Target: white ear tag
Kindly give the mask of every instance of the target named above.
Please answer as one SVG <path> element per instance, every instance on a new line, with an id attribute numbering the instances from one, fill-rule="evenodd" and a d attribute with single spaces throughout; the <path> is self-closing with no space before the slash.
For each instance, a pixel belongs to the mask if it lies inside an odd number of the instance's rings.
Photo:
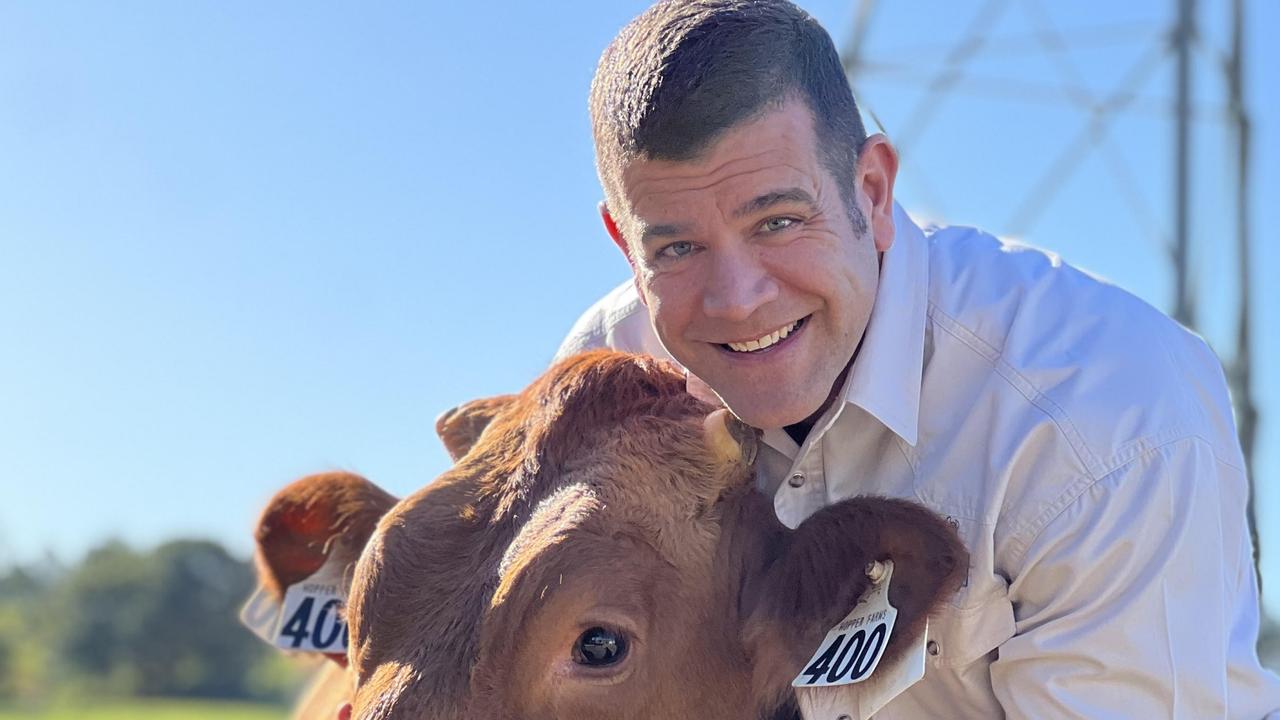
<path id="1" fill-rule="evenodd" d="M 259 585 L 241 610 L 239 617 L 241 623 L 249 629 L 257 636 L 269 644 L 273 644 L 279 619 L 280 609 L 280 604 L 272 598 L 263 586 Z"/>
<path id="2" fill-rule="evenodd" d="M 273 644 L 277 647 L 288 650 L 344 654 L 347 650 L 349 641 L 347 624 L 343 615 L 345 599 L 343 572 L 346 566 L 331 556 L 316 573 L 286 590 L 278 629 Z"/>
<path id="3" fill-rule="evenodd" d="M 868 679 L 876 669 L 890 638 L 898 611 L 888 602 L 888 591 L 893 571 L 893 562 L 886 559 L 883 563 L 883 574 L 861 598 L 850 613 L 839 623 L 829 631 L 806 666 L 792 682 L 795 688 L 825 687 L 858 683 Z"/>
<path id="4" fill-rule="evenodd" d="M 276 602 L 264 588 L 259 586 L 242 609 L 240 615 L 241 622 L 265 642 L 279 648 L 295 651 L 343 654 L 348 650 L 349 638 L 347 624 L 342 614 L 345 602 L 344 565 L 330 557 L 320 569 L 306 579 L 287 588 L 283 603 Z"/>
<path id="5" fill-rule="evenodd" d="M 927 618 L 925 629 L 899 661 L 882 669 L 863 684 L 828 687 L 809 687 L 797 689 L 796 694 L 801 716 L 805 720 L 829 720 L 843 716 L 856 720 L 867 720 L 924 676 L 926 661 L 926 640 L 928 632 Z"/>

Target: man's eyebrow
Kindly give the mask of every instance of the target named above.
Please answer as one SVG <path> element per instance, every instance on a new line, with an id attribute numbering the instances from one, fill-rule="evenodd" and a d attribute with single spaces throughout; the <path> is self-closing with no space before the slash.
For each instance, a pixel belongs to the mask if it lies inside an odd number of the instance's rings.
<path id="1" fill-rule="evenodd" d="M 739 218 L 759 212 L 775 205 L 786 203 L 798 203 L 816 207 L 817 203 L 807 191 L 797 187 L 764 193 L 746 202 L 733 212 L 733 216 Z M 642 246 L 646 246 L 661 239 L 679 236 L 687 232 L 689 226 L 678 224 L 655 224 L 646 226 L 641 230 L 640 241 Z"/>
<path id="2" fill-rule="evenodd" d="M 673 224 L 656 224 L 652 225 L 645 225 L 641 232 L 640 238 L 641 244 L 646 246 L 660 239 L 678 236 L 686 232 L 687 227 L 683 225 Z"/>
<path id="3" fill-rule="evenodd" d="M 739 218 L 759 212 L 778 204 L 789 203 L 802 203 L 812 207 L 816 206 L 816 202 L 812 196 L 802 188 L 795 187 L 782 190 L 774 191 L 762 194 L 746 202 L 734 211 L 734 216 Z"/>

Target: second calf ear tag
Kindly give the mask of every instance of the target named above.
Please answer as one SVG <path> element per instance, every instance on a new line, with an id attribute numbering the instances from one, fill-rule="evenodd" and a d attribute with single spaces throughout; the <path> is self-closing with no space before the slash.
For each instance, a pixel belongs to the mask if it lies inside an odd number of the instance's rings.
<path id="1" fill-rule="evenodd" d="M 883 655 L 894 627 L 897 611 L 888 601 L 888 592 L 893 571 L 893 562 L 888 560 L 876 564 L 867 572 L 874 583 L 845 618 L 828 632 L 810 660 L 791 684 L 797 688 L 825 687 L 858 683 L 870 678 Z"/>
<path id="2" fill-rule="evenodd" d="M 343 614 L 345 598 L 343 576 L 344 566 L 332 556 L 315 574 L 296 584 L 289 586 L 285 593 L 279 626 L 274 639 L 275 646 L 286 650 L 311 651 L 326 653 L 346 653 L 349 641 L 348 628 Z"/>
<path id="3" fill-rule="evenodd" d="M 242 609 L 240 615 L 241 623 L 248 628 L 261 639 L 273 646 L 280 612 L 280 604 L 260 584 Z"/>

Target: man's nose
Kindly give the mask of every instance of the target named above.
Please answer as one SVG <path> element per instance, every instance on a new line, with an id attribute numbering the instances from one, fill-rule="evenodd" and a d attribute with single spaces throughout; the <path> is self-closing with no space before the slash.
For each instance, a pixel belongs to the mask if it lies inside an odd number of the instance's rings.
<path id="1" fill-rule="evenodd" d="M 712 253 L 709 271 L 703 291 L 703 312 L 707 317 L 731 321 L 739 321 L 747 319 L 760 307 L 776 299 L 779 293 L 778 283 L 758 256 L 755 248 L 738 246 L 716 248 Z"/>

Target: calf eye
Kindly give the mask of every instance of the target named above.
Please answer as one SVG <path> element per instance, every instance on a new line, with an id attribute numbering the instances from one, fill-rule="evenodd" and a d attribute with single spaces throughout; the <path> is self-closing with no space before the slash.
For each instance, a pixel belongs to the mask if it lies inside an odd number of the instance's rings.
<path id="1" fill-rule="evenodd" d="M 611 665 L 620 661 L 626 654 L 628 647 L 627 638 L 621 633 L 600 627 L 592 627 L 584 632 L 578 639 L 574 648 L 574 661 L 579 664 L 594 667 L 599 667 Z"/>

